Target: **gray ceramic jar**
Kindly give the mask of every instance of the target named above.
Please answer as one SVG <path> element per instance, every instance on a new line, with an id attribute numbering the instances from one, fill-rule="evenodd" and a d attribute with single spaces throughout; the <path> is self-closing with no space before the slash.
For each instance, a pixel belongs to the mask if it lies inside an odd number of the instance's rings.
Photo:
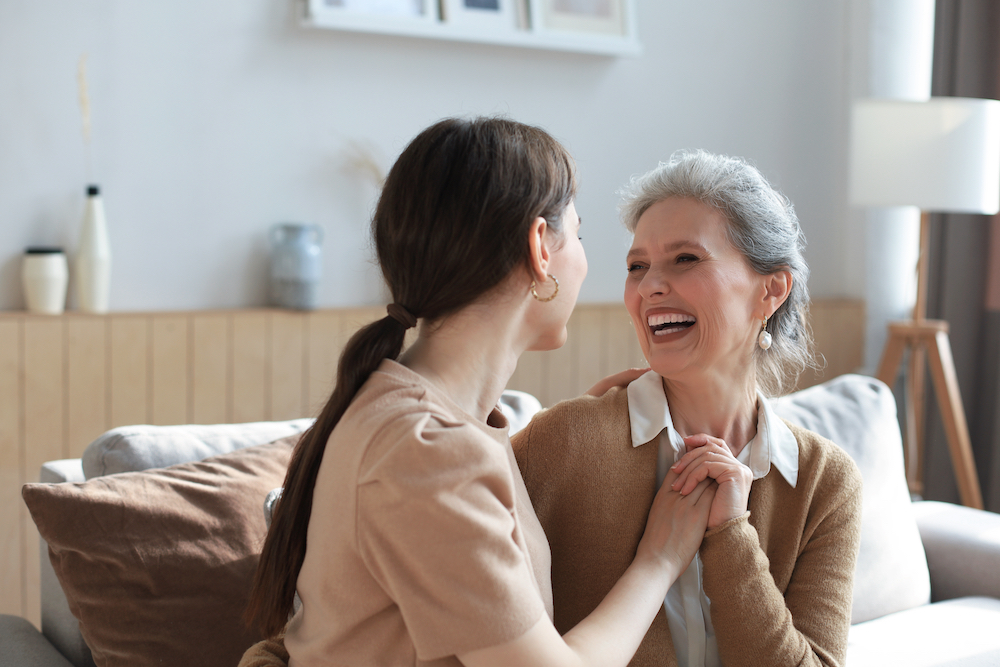
<path id="1" fill-rule="evenodd" d="M 314 224 L 280 223 L 272 226 L 270 231 L 271 251 L 270 300 L 272 305 L 284 308 L 303 310 L 311 310 L 317 308 L 319 283 L 322 275 L 322 265 L 321 246 L 323 238 L 322 228 Z"/>

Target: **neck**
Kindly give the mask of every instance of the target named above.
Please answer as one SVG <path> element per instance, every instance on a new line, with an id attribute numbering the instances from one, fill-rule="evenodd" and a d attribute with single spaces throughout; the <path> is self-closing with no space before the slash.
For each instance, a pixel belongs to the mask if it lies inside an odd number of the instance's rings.
<path id="1" fill-rule="evenodd" d="M 463 410 L 485 422 L 498 401 L 516 367 L 517 360 L 526 347 L 519 340 L 516 313 L 510 312 L 501 304 L 492 303 L 471 305 L 437 322 L 421 324 L 417 340 L 400 358 L 401 363 L 424 377 L 444 392 Z"/>
<path id="2" fill-rule="evenodd" d="M 685 437 L 702 433 L 725 440 L 734 456 L 738 455 L 749 441 L 756 435 L 757 419 L 757 391 L 755 379 L 751 373 L 740 377 L 701 375 L 695 379 L 663 378 L 663 384 L 675 430 Z"/>

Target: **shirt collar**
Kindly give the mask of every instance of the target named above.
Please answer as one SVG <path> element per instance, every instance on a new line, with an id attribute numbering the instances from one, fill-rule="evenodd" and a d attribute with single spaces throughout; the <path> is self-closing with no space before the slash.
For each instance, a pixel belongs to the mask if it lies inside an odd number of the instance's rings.
<path id="1" fill-rule="evenodd" d="M 754 480 L 764 477 L 773 465 L 793 488 L 797 482 L 798 464 L 798 443 L 788 427 L 773 411 L 767 398 L 758 391 L 758 410 L 757 435 L 740 453 L 738 460 L 752 469 Z M 676 451 L 683 448 L 682 438 L 674 428 L 662 383 L 662 378 L 652 370 L 627 385 L 627 394 L 633 447 L 639 447 L 656 439 L 661 432 L 666 429 L 670 444 Z"/>

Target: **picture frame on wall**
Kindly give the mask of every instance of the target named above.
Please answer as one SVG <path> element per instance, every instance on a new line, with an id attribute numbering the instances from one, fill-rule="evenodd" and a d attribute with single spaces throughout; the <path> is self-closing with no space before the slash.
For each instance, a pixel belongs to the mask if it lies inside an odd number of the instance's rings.
<path id="1" fill-rule="evenodd" d="M 394 21 L 431 23 L 439 21 L 438 0 L 307 0 L 308 15 L 314 20 L 363 18 L 370 17 Z"/>
<path id="2" fill-rule="evenodd" d="M 532 9 L 531 16 L 533 29 L 539 32 L 551 32 L 593 34 L 621 37 L 631 36 L 632 31 L 630 22 L 631 0 L 532 0 L 531 5 Z"/>
<path id="3" fill-rule="evenodd" d="M 351 32 L 467 42 L 615 56 L 636 55 L 642 51 L 638 40 L 634 0 L 295 0 L 302 10 L 302 26 Z"/>
<path id="4" fill-rule="evenodd" d="M 526 30 L 529 22 L 527 0 L 441 0 L 441 19 L 444 24 L 476 31 L 505 31 Z"/>

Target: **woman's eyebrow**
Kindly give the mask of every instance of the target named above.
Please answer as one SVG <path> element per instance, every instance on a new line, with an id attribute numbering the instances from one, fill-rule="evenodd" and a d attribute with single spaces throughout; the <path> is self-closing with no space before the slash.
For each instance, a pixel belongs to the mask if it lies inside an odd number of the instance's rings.
<path id="1" fill-rule="evenodd" d="M 698 251 L 704 254 L 708 253 L 707 248 L 698 242 L 686 240 L 680 240 L 662 247 L 663 252 L 671 252 L 683 249 L 689 249 Z M 642 247 L 630 249 L 626 257 L 626 261 L 630 261 L 635 257 L 644 256 L 648 254 Z"/>
<path id="2" fill-rule="evenodd" d="M 708 249 L 698 242 L 686 240 L 681 240 L 668 245 L 663 248 L 666 252 L 675 251 L 681 249 L 691 249 L 699 251 L 706 254 Z"/>
<path id="3" fill-rule="evenodd" d="M 627 263 L 631 261 L 637 257 L 644 257 L 647 253 L 642 249 L 640 248 L 636 249 L 634 248 L 629 250 L 626 257 L 626 261 Z"/>

